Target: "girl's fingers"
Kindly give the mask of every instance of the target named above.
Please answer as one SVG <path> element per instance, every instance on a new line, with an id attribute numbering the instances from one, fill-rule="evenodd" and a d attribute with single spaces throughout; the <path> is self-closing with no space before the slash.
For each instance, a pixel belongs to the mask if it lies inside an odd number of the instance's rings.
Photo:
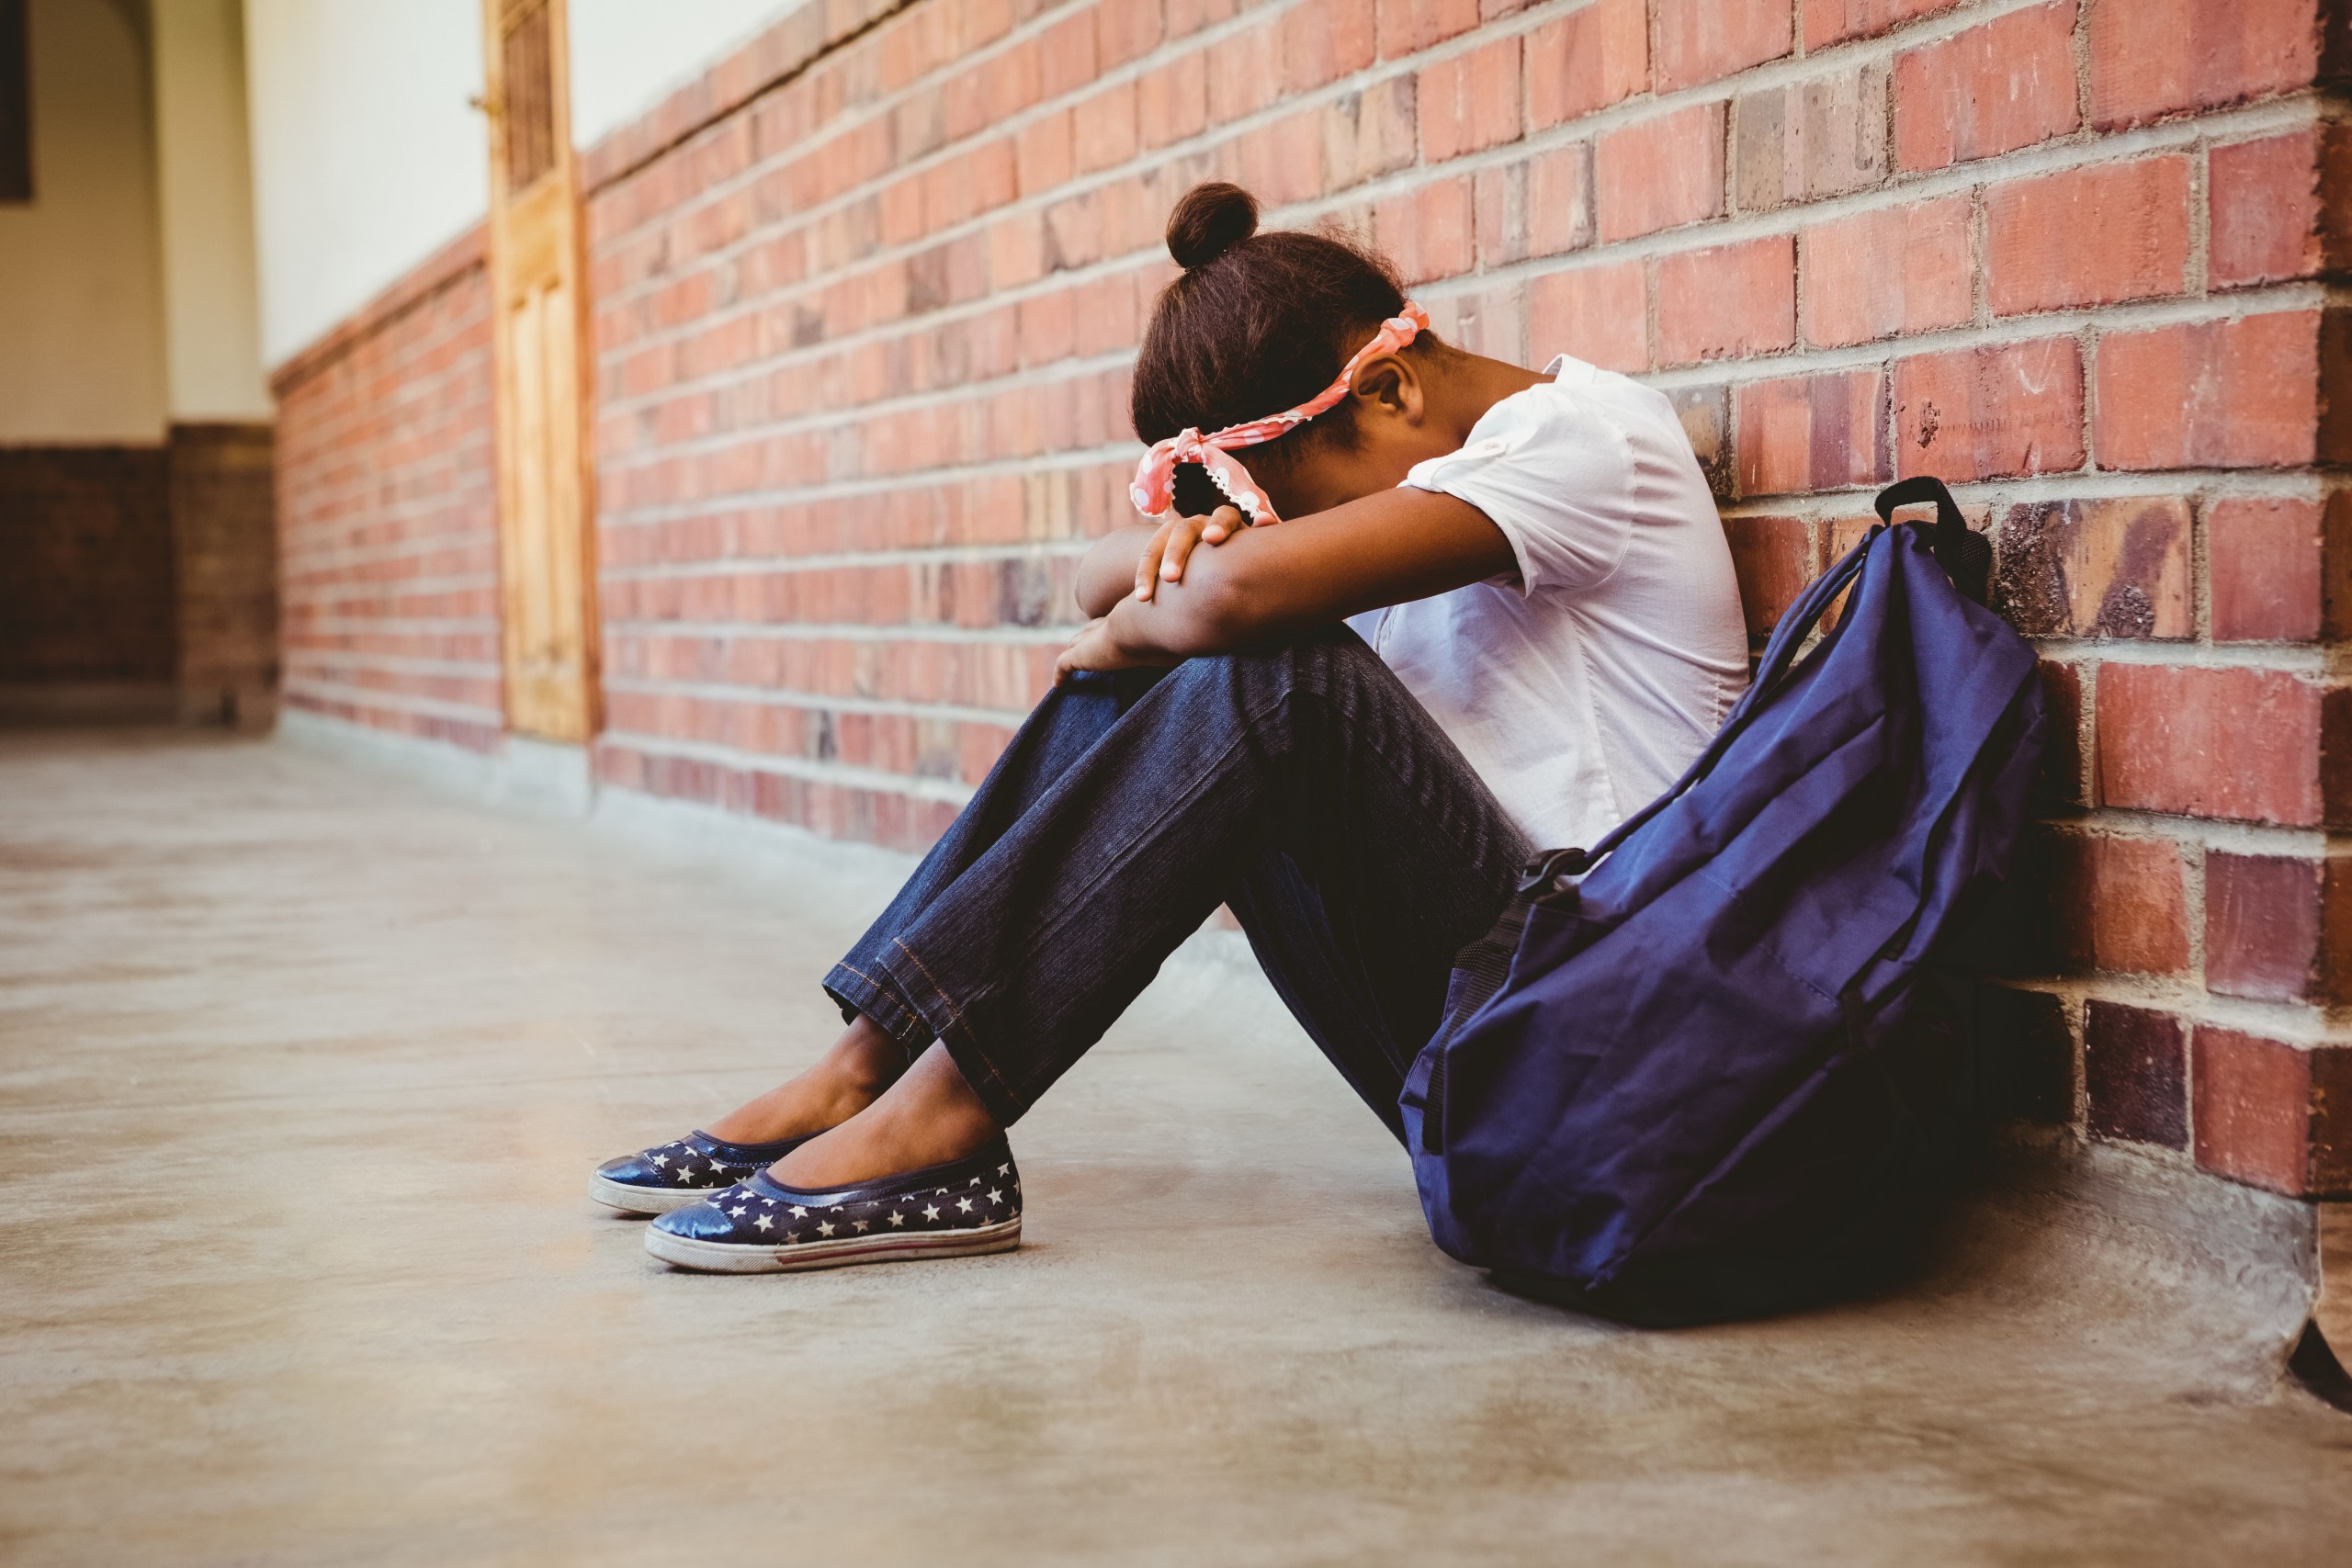
<path id="1" fill-rule="evenodd" d="M 1133 595 L 1139 601 L 1148 601 L 1151 598 L 1160 568 L 1161 558 L 1178 520 L 1172 518 L 1159 526 L 1146 546 L 1138 559 Z"/>
<path id="2" fill-rule="evenodd" d="M 1202 536 L 1202 524 L 1200 519 L 1185 518 L 1171 530 L 1160 567 L 1159 576 L 1162 581 L 1173 583 L 1182 581 L 1185 566 L 1195 545 Z"/>

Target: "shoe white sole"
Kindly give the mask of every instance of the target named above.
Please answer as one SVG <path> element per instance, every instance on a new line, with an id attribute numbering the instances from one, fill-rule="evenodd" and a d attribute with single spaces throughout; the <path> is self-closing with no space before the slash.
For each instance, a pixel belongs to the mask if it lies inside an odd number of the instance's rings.
<path id="1" fill-rule="evenodd" d="M 589 1194 L 595 1202 L 628 1213 L 648 1215 L 665 1213 L 724 1192 L 726 1188 L 705 1188 L 655 1189 L 616 1182 L 598 1173 L 593 1174 Z"/>
<path id="2" fill-rule="evenodd" d="M 651 1256 L 681 1268 L 701 1271 L 734 1273 L 799 1271 L 883 1261 L 965 1257 L 1007 1252 L 1018 1247 L 1022 1222 L 1018 1216 L 993 1224 L 967 1230 L 885 1235 L 861 1235 L 772 1247 L 701 1241 L 650 1228 L 645 1233 L 645 1248 Z"/>

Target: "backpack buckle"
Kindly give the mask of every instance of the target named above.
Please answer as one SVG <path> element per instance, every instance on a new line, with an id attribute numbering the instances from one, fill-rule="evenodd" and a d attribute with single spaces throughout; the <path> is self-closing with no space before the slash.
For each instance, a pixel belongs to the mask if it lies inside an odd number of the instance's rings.
<path id="1" fill-rule="evenodd" d="M 1531 858 L 1523 866 L 1517 890 L 1521 896 L 1538 896 L 1570 891 L 1566 879 L 1579 876 L 1590 868 L 1590 853 L 1583 848 L 1568 848 L 1541 852 Z"/>

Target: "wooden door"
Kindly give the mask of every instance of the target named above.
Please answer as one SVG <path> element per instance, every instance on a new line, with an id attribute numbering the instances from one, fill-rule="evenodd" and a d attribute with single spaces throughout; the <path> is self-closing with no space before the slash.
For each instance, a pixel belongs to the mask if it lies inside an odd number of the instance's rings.
<path id="1" fill-rule="evenodd" d="M 515 731 L 568 741 L 585 741 L 600 726 L 593 501 L 582 222 L 568 106 L 568 33 L 565 0 L 483 0 L 492 164 L 491 266 L 496 307 L 494 343 L 503 651 L 508 724 Z"/>

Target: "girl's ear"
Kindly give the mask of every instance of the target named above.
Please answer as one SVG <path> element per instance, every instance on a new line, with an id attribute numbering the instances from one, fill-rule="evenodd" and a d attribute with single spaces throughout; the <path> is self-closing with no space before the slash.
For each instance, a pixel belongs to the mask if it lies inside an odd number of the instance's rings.
<path id="1" fill-rule="evenodd" d="M 1426 407 L 1426 390 L 1418 369 L 1401 355 L 1393 353 L 1376 356 L 1360 367 L 1354 378 L 1353 392 L 1360 416 L 1376 415 L 1402 419 L 1408 424 L 1419 424 Z"/>

